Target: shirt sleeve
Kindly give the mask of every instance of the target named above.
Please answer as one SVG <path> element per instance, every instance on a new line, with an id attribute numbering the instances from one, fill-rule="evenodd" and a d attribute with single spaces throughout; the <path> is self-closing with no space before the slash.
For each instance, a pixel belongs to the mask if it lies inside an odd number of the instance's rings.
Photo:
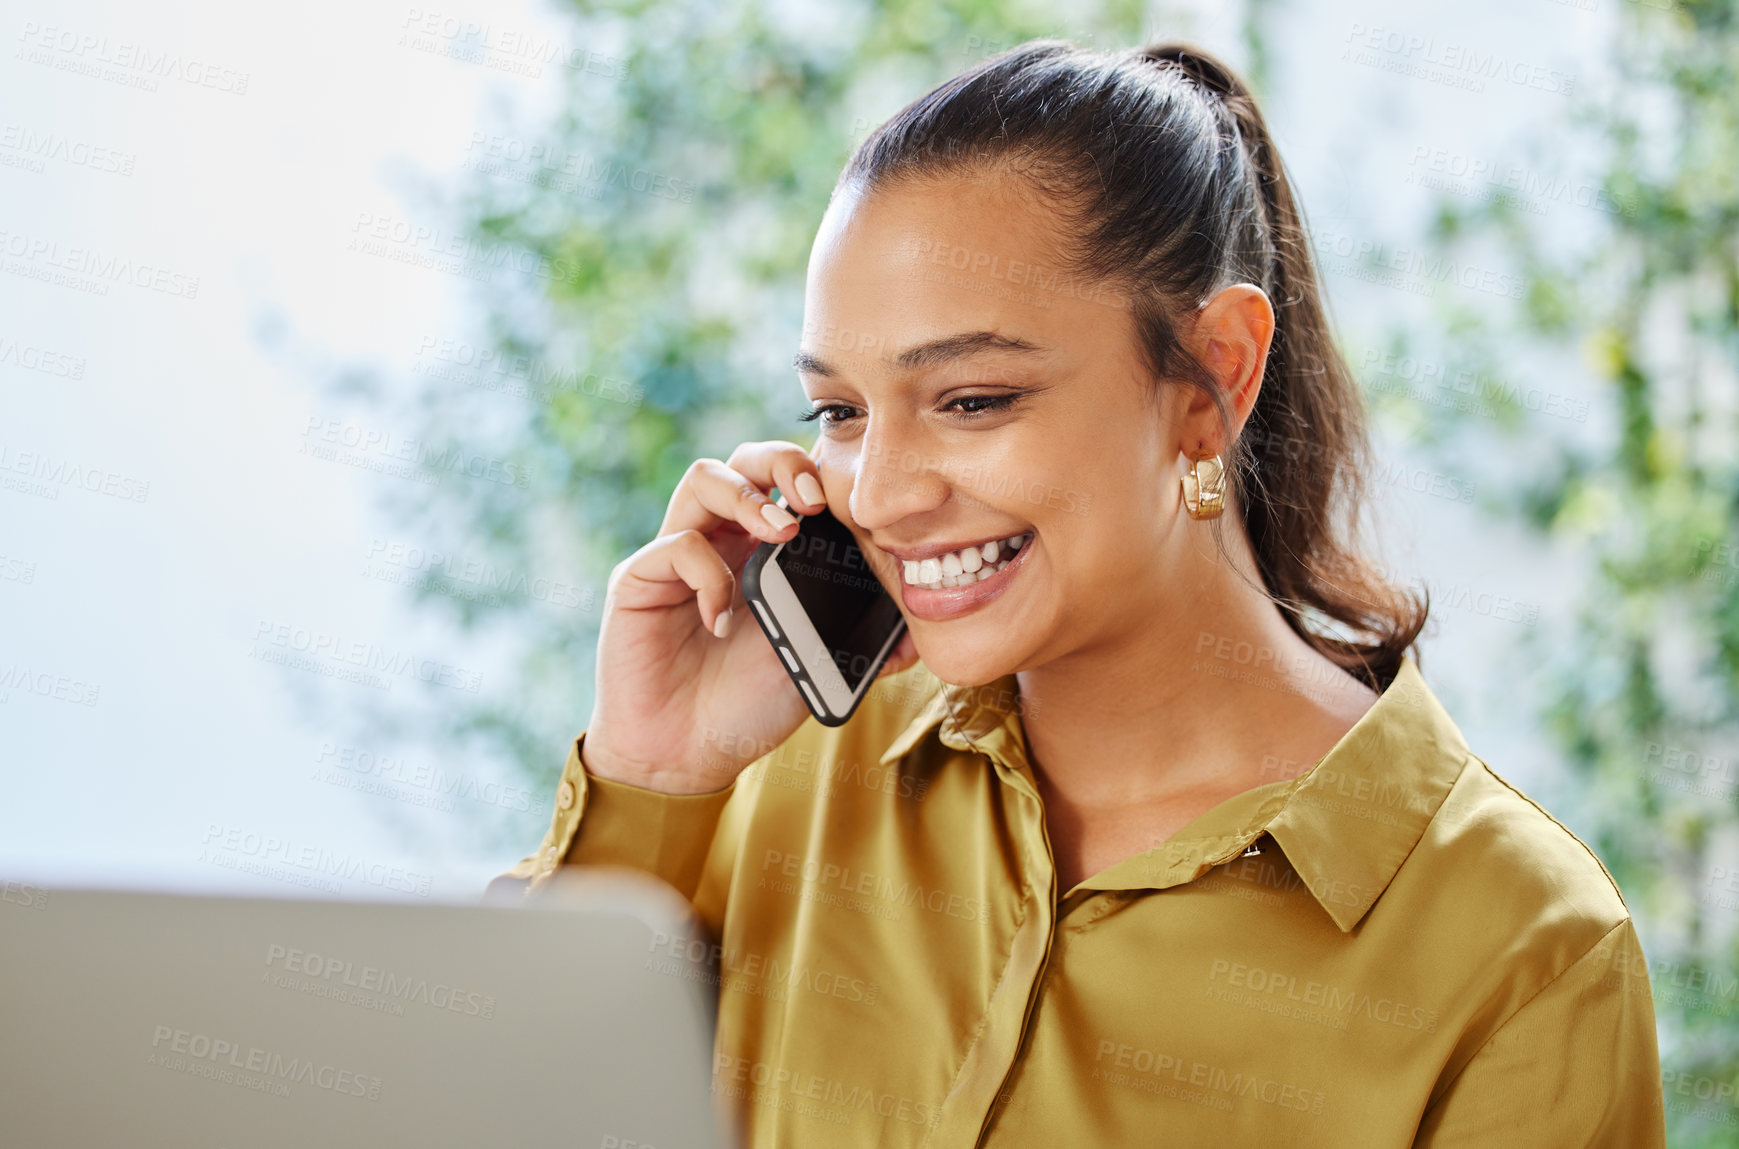
<path id="1" fill-rule="evenodd" d="M 1424 1114 L 1414 1149 L 1454 1149 L 1519 1145 L 1664 1149 L 1666 1141 L 1655 1019 L 1645 957 L 1628 916 L 1514 1014 L 1494 1034 Z"/>
<path id="2" fill-rule="evenodd" d="M 692 903 L 718 830 L 720 818 L 735 789 L 735 782 L 720 791 L 691 795 L 668 794 L 590 775 L 583 766 L 581 755 L 585 734 L 581 734 L 571 747 L 558 787 L 552 823 L 536 852 L 490 882 L 487 897 L 492 900 L 515 892 L 526 893 L 542 884 L 560 865 L 616 865 L 641 870 L 665 881 Z"/>

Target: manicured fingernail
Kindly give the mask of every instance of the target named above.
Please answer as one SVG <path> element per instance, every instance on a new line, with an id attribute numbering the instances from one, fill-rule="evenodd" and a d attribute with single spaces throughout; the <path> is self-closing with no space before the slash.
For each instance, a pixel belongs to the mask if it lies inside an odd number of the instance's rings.
<path id="1" fill-rule="evenodd" d="M 728 608 L 716 617 L 713 629 L 715 636 L 722 639 L 728 636 L 732 627 L 734 612 L 734 608 Z"/>
<path id="2" fill-rule="evenodd" d="M 777 530 L 781 530 L 795 523 L 797 520 L 782 508 L 773 503 L 766 503 L 761 508 L 761 514 L 768 523 Z"/>
<path id="3" fill-rule="evenodd" d="M 794 485 L 799 496 L 807 503 L 812 505 L 825 504 L 825 497 L 821 485 L 813 475 L 803 472 L 796 477 Z"/>

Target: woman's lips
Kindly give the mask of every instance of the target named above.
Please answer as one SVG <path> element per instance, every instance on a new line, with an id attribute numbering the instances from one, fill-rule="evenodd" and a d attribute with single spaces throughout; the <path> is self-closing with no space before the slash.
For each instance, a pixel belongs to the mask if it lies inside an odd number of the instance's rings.
<path id="1" fill-rule="evenodd" d="M 911 616 L 924 621 L 943 621 L 956 618 L 981 608 L 1001 595 L 1023 568 L 1028 556 L 1035 548 L 1037 536 L 1035 531 L 1003 569 L 990 577 L 964 586 L 929 589 L 901 582 L 902 602 Z"/>

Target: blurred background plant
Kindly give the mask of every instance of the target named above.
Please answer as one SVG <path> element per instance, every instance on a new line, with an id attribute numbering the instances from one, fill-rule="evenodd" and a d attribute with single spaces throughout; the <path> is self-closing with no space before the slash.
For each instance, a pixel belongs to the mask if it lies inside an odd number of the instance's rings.
<path id="1" fill-rule="evenodd" d="M 1454 349 L 1444 365 L 1477 403 L 1422 403 L 1381 386 L 1371 394 L 1379 428 L 1452 463 L 1478 457 L 1484 514 L 1537 536 L 1573 565 L 1571 618 L 1520 632 L 1518 658 L 1538 667 L 1539 717 L 1576 779 L 1547 803 L 1602 855 L 1642 925 L 1659 1017 L 1673 1145 L 1734 1144 L 1731 1087 L 1739 1073 L 1739 967 L 1729 875 L 1739 834 L 1739 552 L 1735 532 L 1739 340 L 1739 39 L 1734 0 L 1652 0 L 1621 7 L 1609 96 L 1575 101 L 1561 131 L 1537 141 L 1545 153 L 1575 135 L 1601 158 L 1574 235 L 1546 225 L 1519 189 L 1440 195 L 1430 235 L 1440 252 L 1479 251 L 1523 276 L 1520 303 L 1475 305 L 1456 295 L 1387 320 L 1387 352 L 1403 359 L 1433 344 Z M 606 91 L 575 73 L 560 113 L 509 124 L 479 146 L 463 209 L 474 241 L 519 272 L 482 295 L 494 352 L 489 370 L 450 363 L 425 372 L 419 397 L 428 437 L 519 461 L 531 485 L 434 485 L 408 514 L 427 534 L 512 571 L 581 570 L 599 598 L 610 567 L 655 534 L 669 492 L 694 457 L 726 455 L 739 441 L 776 437 L 809 443 L 788 358 L 801 333 L 803 275 L 813 231 L 848 150 L 900 104 L 979 59 L 1036 36 L 1061 36 L 1085 45 L 1132 46 L 1155 34 L 1191 37 L 1194 12 L 1103 0 L 1070 6 L 1066 25 L 1045 8 L 971 1 L 773 6 L 660 2 L 573 4 L 581 40 L 617 45 L 626 73 Z M 588 705 L 598 610 L 556 611 L 535 595 L 468 596 L 430 573 L 419 594 L 472 629 L 516 635 L 518 676 L 475 704 L 443 708 L 449 736 L 510 755 L 540 793 L 549 789 Z M 1275 54 L 1263 2 L 1244 10 L 1245 67 L 1260 92 Z M 1535 401 L 1547 376 L 1562 393 L 1591 395 L 1591 408 L 1568 419 Z M 1492 690 L 1503 695 L 1507 668 L 1492 667 Z"/>
<path id="2" fill-rule="evenodd" d="M 1427 340 L 1457 348 L 1449 368 L 1476 383 L 1482 398 L 1506 404 L 1507 467 L 1491 469 L 1487 511 L 1547 538 L 1581 568 L 1572 624 L 1529 631 L 1517 658 L 1545 668 L 1542 722 L 1582 783 L 1573 809 L 1556 809 L 1599 852 L 1643 928 L 1657 1013 L 1663 1022 L 1663 1074 L 1673 1145 L 1739 1145 L 1731 1099 L 1739 1071 L 1739 950 L 1735 949 L 1733 855 L 1739 828 L 1739 403 L 1739 7 L 1731 0 L 1650 0 L 1622 5 L 1612 61 L 1618 80 L 1607 99 L 1581 102 L 1567 129 L 1599 147 L 1604 173 L 1583 195 L 1598 222 L 1572 238 L 1542 226 L 1524 194 L 1442 198 L 1431 234 L 1446 252 L 1490 251 L 1493 240 L 1526 285 L 1522 305 L 1506 309 L 1440 307 L 1429 324 L 1393 330 L 1397 354 Z M 1593 383 L 1594 409 L 1585 424 L 1528 409 L 1545 371 L 1550 379 L 1578 373 Z M 1420 432 L 1445 458 L 1492 434 L 1493 422 L 1444 406 Z"/>

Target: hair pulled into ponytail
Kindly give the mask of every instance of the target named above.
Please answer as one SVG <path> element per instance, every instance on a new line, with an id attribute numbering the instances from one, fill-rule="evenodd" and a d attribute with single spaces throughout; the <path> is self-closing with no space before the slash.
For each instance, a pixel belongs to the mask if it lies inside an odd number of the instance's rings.
<path id="1" fill-rule="evenodd" d="M 860 145 L 839 180 L 869 188 L 990 168 L 1019 173 L 1062 207 L 1079 235 L 1072 271 L 1128 290 L 1144 355 L 1156 383 L 1184 382 L 1210 396 L 1228 433 L 1227 472 L 1263 584 L 1296 633 L 1342 668 L 1378 691 L 1387 687 L 1425 623 L 1428 604 L 1389 583 L 1355 547 L 1369 454 L 1362 395 L 1333 337 L 1301 210 L 1256 101 L 1243 81 L 1217 58 L 1191 45 L 1167 42 L 1120 53 L 1095 53 L 1050 39 L 1022 44 L 947 81 L 901 110 Z M 1178 322 L 1225 287 L 1243 281 L 1262 287 L 1274 309 L 1276 325 L 1257 403 L 1234 439 L 1229 398 L 1179 339 Z"/>

